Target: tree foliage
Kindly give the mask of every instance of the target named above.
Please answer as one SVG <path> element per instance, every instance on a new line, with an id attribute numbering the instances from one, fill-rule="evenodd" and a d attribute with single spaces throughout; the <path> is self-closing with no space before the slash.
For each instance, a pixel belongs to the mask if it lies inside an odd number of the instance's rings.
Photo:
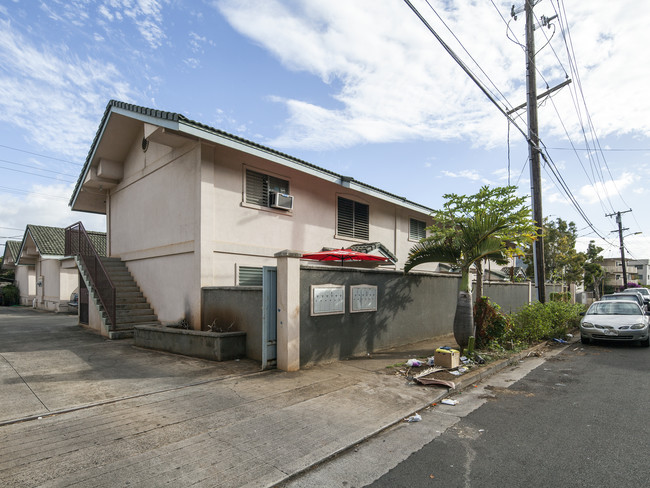
<path id="1" fill-rule="evenodd" d="M 584 272 L 583 279 L 586 290 L 593 291 L 596 299 L 600 299 L 600 287 L 605 275 L 602 265 L 603 258 L 600 254 L 604 249 L 595 245 L 595 241 L 591 240 L 589 243 L 585 256 L 585 263 L 583 267 Z"/>
<path id="2" fill-rule="evenodd" d="M 537 229 L 531 219 L 531 209 L 525 205 L 526 197 L 515 197 L 515 186 L 490 188 L 484 185 L 477 194 L 469 196 L 461 196 L 454 194 L 445 194 L 446 203 L 442 209 L 433 212 L 434 225 L 428 228 L 429 236 L 411 249 L 405 267 L 407 273 L 414 267 L 424 263 L 443 262 L 455 264 L 461 271 L 461 281 L 454 320 L 454 334 L 457 342 L 462 348 L 466 347 L 469 337 L 474 335 L 474 330 L 469 276 L 471 266 L 476 265 L 479 273 L 481 261 L 487 259 L 503 260 L 508 256 L 521 252 L 521 248 L 536 237 Z"/>
<path id="3" fill-rule="evenodd" d="M 584 273 L 585 254 L 577 252 L 575 248 L 577 235 L 577 229 L 574 222 L 568 222 L 560 218 L 550 221 L 545 217 L 543 227 L 544 251 L 544 267 L 546 280 L 552 282 L 582 282 Z M 534 277 L 535 270 L 533 265 L 532 246 L 527 253 L 524 261 L 528 264 L 529 276 Z"/>
<path id="4" fill-rule="evenodd" d="M 474 195 L 459 195 L 452 193 L 443 195 L 446 201 L 441 210 L 435 210 L 432 214 L 434 225 L 427 229 L 430 233 L 427 240 L 448 242 L 453 240 L 457 234 L 458 225 L 473 219 L 476 214 L 481 213 L 485 215 L 499 216 L 505 225 L 492 235 L 503 243 L 502 251 L 506 256 L 523 255 L 524 246 L 534 240 L 537 232 L 537 228 L 531 218 L 531 209 L 526 204 L 528 197 L 516 197 L 517 186 L 490 187 L 485 185 Z"/>

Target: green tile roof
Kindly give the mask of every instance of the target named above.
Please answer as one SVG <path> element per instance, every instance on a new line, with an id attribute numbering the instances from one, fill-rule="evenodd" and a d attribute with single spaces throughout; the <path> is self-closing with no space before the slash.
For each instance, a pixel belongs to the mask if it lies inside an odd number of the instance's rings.
<path id="1" fill-rule="evenodd" d="M 61 228 L 44 226 L 31 225 L 27 225 L 26 234 L 29 233 L 34 241 L 38 250 L 41 255 L 56 255 L 61 256 L 65 255 L 65 229 Z M 102 256 L 106 256 L 106 233 L 89 231 L 88 234 L 90 239 L 98 253 Z"/>
<path id="2" fill-rule="evenodd" d="M 11 240 L 6 240 L 5 254 L 8 250 L 14 262 L 17 258 L 20 250 L 21 245 L 21 241 Z"/>
<path id="3" fill-rule="evenodd" d="M 0 265 L 5 265 L 6 262 L 11 262 L 12 267 L 14 265 L 19 253 L 21 245 L 21 241 L 7 240 L 5 243 L 5 249 L 3 254 L 2 261 L 0 261 Z"/>

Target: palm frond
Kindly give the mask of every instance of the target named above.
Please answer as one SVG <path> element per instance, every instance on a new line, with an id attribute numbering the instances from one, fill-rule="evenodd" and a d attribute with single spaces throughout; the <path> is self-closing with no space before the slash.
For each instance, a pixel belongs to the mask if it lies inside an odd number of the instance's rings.
<path id="1" fill-rule="evenodd" d="M 458 263 L 461 256 L 461 250 L 456 246 L 443 243 L 429 241 L 425 241 L 417 244 L 410 250 L 409 255 L 404 267 L 404 272 L 409 272 L 412 268 L 421 264 L 435 262 Z"/>

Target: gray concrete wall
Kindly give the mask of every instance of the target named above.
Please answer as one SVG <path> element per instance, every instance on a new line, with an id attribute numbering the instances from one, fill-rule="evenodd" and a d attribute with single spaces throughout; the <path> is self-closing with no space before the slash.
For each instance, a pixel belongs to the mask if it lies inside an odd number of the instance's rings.
<path id="1" fill-rule="evenodd" d="M 537 292 L 535 286 L 527 282 L 523 283 L 495 282 L 483 282 L 483 295 L 488 297 L 491 301 L 497 304 L 501 307 L 501 311 L 505 313 L 512 313 L 517 311 L 529 303 L 529 296 L 536 300 Z"/>
<path id="2" fill-rule="evenodd" d="M 246 332 L 246 357 L 261 361 L 262 357 L 262 287 L 203 287 L 201 293 L 202 309 L 202 320 L 201 329 L 206 331 L 213 322 L 225 332 L 240 331 Z"/>
<path id="3" fill-rule="evenodd" d="M 483 295 L 488 297 L 493 302 L 499 304 L 503 313 L 514 313 L 520 310 L 524 306 L 537 300 L 538 293 L 535 285 L 528 282 L 521 283 L 499 282 L 483 282 Z M 550 297 L 551 293 L 561 292 L 563 288 L 562 284 L 552 284 L 548 283 L 545 287 L 546 302 L 550 301 Z"/>
<path id="4" fill-rule="evenodd" d="M 346 268 L 325 269 L 317 267 L 302 266 L 301 271 L 300 302 L 300 359 L 301 367 L 314 363 L 369 353 L 392 347 L 411 343 L 452 332 L 459 282 L 459 276 L 435 275 L 414 272 L 407 275 L 397 271 L 369 270 Z M 345 284 L 346 296 L 345 313 L 334 315 L 311 316 L 310 290 L 312 284 Z M 350 285 L 377 285 L 378 307 L 376 312 L 350 313 Z"/>

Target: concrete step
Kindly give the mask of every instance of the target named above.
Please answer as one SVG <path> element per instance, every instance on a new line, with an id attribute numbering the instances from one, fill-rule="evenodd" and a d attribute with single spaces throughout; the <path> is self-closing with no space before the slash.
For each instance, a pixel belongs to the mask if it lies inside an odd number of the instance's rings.
<path id="1" fill-rule="evenodd" d="M 143 308 L 135 309 L 137 308 L 121 309 L 116 309 L 116 317 L 136 317 L 146 315 L 154 315 L 153 310 L 149 307 L 147 308 Z"/>
<path id="2" fill-rule="evenodd" d="M 116 316 L 116 326 L 120 325 L 120 327 L 124 327 L 123 323 L 124 324 L 140 324 L 143 322 L 157 322 L 157 315 L 151 314 L 145 315 L 140 315 L 124 317 L 125 316 Z"/>
<path id="3" fill-rule="evenodd" d="M 119 313 L 120 310 L 132 310 L 149 309 L 151 308 L 144 298 L 143 298 L 141 302 L 120 302 L 116 303 L 116 309 Z"/>
<path id="4" fill-rule="evenodd" d="M 111 340 L 115 340 L 131 338 L 134 336 L 134 330 L 135 329 L 131 328 L 130 329 L 118 330 L 112 330 L 108 331 L 108 338 Z"/>
<path id="5" fill-rule="evenodd" d="M 116 293 L 139 292 L 140 292 L 140 288 L 136 285 L 119 285 L 121 286 L 116 286 Z"/>
<path id="6" fill-rule="evenodd" d="M 143 292 L 139 291 L 124 291 L 117 289 L 116 290 L 116 298 L 118 302 L 121 299 L 140 298 L 144 298 Z"/>

